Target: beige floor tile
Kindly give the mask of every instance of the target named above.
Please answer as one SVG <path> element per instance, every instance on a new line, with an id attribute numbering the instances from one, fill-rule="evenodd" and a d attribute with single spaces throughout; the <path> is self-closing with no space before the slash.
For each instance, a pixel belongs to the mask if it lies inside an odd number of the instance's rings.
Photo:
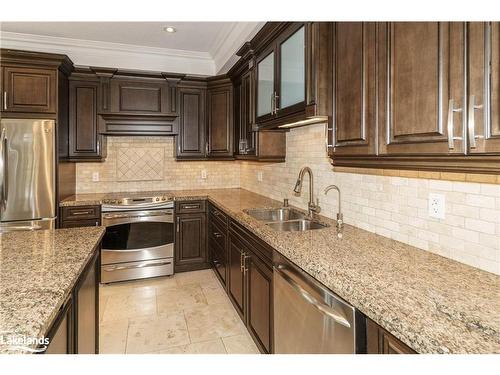
<path id="1" fill-rule="evenodd" d="M 99 354 L 124 354 L 126 350 L 126 345 L 129 320 L 122 320 L 118 321 L 110 322 L 105 324 L 101 324 L 99 328 Z"/>
<path id="2" fill-rule="evenodd" d="M 210 268 L 205 270 L 195 271 L 190 272 L 186 272 L 175 274 L 174 278 L 179 286 L 195 283 L 202 285 L 205 287 L 216 287 L 220 285 L 214 273 Z"/>
<path id="3" fill-rule="evenodd" d="M 184 311 L 191 341 L 192 342 L 200 342 L 223 337 L 232 336 L 244 333 L 246 329 L 240 319 L 233 307 L 223 304 L 209 305 L 203 307 L 199 307 L 188 309 Z"/>
<path id="4" fill-rule="evenodd" d="M 101 295 L 106 296 L 120 294 L 128 294 L 132 292 L 137 292 L 142 291 L 147 292 L 152 290 L 157 287 L 162 287 L 172 285 L 177 285 L 176 280 L 173 278 L 176 276 L 165 276 L 156 278 L 139 280 L 129 281 L 107 284 L 101 284 L 100 289 Z"/>
<path id="5" fill-rule="evenodd" d="M 224 346 L 220 338 L 216 340 L 213 340 L 185 345 L 173 347 L 156 353 L 160 354 L 227 354 Z"/>
<path id="6" fill-rule="evenodd" d="M 245 333 L 245 334 L 222 338 L 225 347 L 228 354 L 259 354 L 259 350 L 249 335 Z"/>
<path id="7" fill-rule="evenodd" d="M 208 304 L 230 304 L 230 301 L 227 295 L 225 290 L 223 290 L 221 286 L 217 287 L 214 287 L 210 288 L 202 287 L 202 290 Z"/>
<path id="8" fill-rule="evenodd" d="M 190 343 L 188 332 L 184 315 L 181 311 L 171 313 L 167 313 L 156 316 L 151 316 L 139 318 L 131 319 L 128 330 L 126 353 L 145 353 L 163 350 L 176 346 L 186 345 Z"/>
<path id="9" fill-rule="evenodd" d="M 193 284 L 187 284 L 182 286 L 166 287 L 157 288 L 157 299 L 158 313 L 176 310 L 182 310 L 188 308 L 203 306 L 207 305 L 207 301 L 203 292 L 199 284 L 195 283 Z"/>
<path id="10" fill-rule="evenodd" d="M 102 323 L 105 323 L 111 321 L 122 320 L 124 319 L 157 314 L 156 295 L 156 289 L 145 289 L 138 291 L 132 291 L 127 294 L 113 294 L 108 297 L 103 313 Z"/>

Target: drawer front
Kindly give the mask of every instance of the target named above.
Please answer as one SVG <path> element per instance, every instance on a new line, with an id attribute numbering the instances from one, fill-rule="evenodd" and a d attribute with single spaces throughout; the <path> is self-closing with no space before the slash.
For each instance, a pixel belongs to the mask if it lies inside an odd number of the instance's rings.
<path id="1" fill-rule="evenodd" d="M 100 219 L 96 218 L 96 219 L 75 220 L 68 221 L 68 220 L 62 222 L 61 227 L 62 228 L 71 228 L 80 227 L 97 226 L 101 225 Z"/>
<path id="2" fill-rule="evenodd" d="M 73 207 L 62 207 L 62 221 L 71 220 L 79 220 L 96 219 L 100 219 L 101 213 L 100 206 L 77 206 Z"/>
<path id="3" fill-rule="evenodd" d="M 180 214 L 189 213 L 200 213 L 205 212 L 206 208 L 206 202 L 202 200 L 198 201 L 192 200 L 194 201 L 186 201 L 176 202 L 176 213 Z"/>
<path id="4" fill-rule="evenodd" d="M 209 205 L 209 210 L 210 220 L 215 220 L 226 229 L 227 229 L 228 223 L 228 219 L 227 215 L 213 205 Z"/>
<path id="5" fill-rule="evenodd" d="M 219 225 L 217 225 L 215 221 L 211 220 L 209 224 L 209 234 L 208 232 L 209 241 L 212 242 L 216 243 L 220 248 L 225 250 L 226 248 L 227 232 L 224 228 Z"/>

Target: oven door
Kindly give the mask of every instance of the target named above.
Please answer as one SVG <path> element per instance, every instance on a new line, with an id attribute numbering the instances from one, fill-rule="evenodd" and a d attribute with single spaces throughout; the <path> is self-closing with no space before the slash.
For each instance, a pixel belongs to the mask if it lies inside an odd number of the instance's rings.
<path id="1" fill-rule="evenodd" d="M 172 209 L 157 210 L 116 212 L 103 213 L 102 218 L 103 225 L 106 226 L 106 232 L 103 239 L 101 257 L 101 265 L 129 262 L 144 261 L 166 258 L 173 258 L 174 246 L 174 234 L 173 213 Z"/>

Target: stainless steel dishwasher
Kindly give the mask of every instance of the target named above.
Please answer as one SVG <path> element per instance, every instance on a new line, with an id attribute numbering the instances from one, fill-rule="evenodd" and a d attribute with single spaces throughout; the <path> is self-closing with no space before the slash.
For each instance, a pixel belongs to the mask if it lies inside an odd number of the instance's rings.
<path id="1" fill-rule="evenodd" d="M 275 252 L 273 269 L 274 297 L 274 352 L 280 354 L 319 354 L 334 353 L 345 354 L 364 353 L 366 348 L 365 341 L 366 333 L 364 316 L 353 307 L 334 294 L 320 283 L 282 256 Z"/>

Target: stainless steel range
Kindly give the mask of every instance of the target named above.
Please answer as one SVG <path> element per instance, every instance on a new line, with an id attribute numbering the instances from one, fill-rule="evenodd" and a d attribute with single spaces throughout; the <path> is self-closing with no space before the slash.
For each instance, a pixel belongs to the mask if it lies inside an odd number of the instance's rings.
<path id="1" fill-rule="evenodd" d="M 168 196 L 153 196 L 103 200 L 102 208 L 102 222 L 106 229 L 102 244 L 101 261 L 101 282 L 106 283 L 168 275 L 173 274 L 174 239 L 173 202 Z"/>

